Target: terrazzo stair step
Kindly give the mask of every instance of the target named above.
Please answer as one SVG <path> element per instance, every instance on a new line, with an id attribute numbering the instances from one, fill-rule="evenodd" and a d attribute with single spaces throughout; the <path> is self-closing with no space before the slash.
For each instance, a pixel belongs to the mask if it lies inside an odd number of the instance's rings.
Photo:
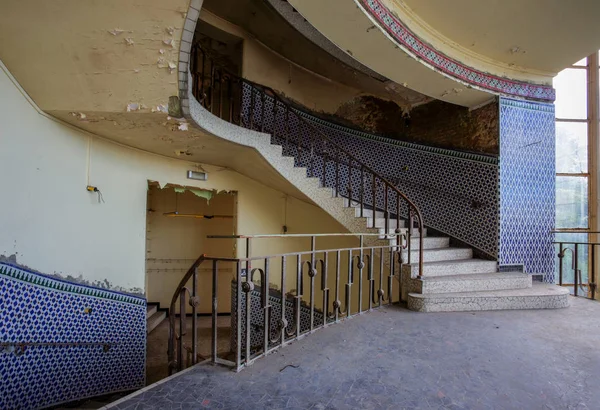
<path id="1" fill-rule="evenodd" d="M 395 240 L 397 236 L 396 231 L 397 230 L 393 229 L 388 230 L 388 232 L 387 236 L 386 236 L 384 228 L 379 228 L 379 239 L 386 239 Z M 427 228 L 423 228 L 423 238 L 424 240 L 427 236 Z M 413 233 L 413 237 L 419 237 L 418 232 L 414 232 L 416 233 Z"/>
<path id="2" fill-rule="evenodd" d="M 148 303 L 147 306 L 147 319 L 149 319 L 153 314 L 157 312 L 158 308 L 158 305 L 155 303 Z"/>
<path id="3" fill-rule="evenodd" d="M 290 168 L 294 167 L 295 162 L 295 158 L 290 156 L 282 156 L 282 162 L 287 166 Z"/>
<path id="4" fill-rule="evenodd" d="M 449 248 L 431 249 L 423 249 L 423 257 L 424 262 L 431 262 L 446 261 L 470 259 L 473 255 L 473 250 L 470 248 L 461 248 L 447 247 Z M 411 249 L 410 255 L 411 257 L 411 263 L 419 261 L 420 251 Z M 403 260 L 407 260 L 408 256 L 408 251 L 402 251 Z"/>
<path id="5" fill-rule="evenodd" d="M 373 210 L 369 209 L 363 209 L 363 217 L 368 218 L 372 218 L 373 216 Z M 376 211 L 376 218 L 386 219 L 385 218 L 385 213 L 382 211 Z M 360 217 L 361 216 L 360 207 L 353 206 L 350 208 L 354 208 L 356 217 Z M 390 220 L 392 219 L 391 217 Z"/>
<path id="6" fill-rule="evenodd" d="M 393 236 L 395 237 L 396 235 L 395 229 L 388 229 L 387 233 L 390 237 Z M 378 228 L 379 233 L 381 234 L 380 239 L 386 234 L 385 228 Z M 420 236 L 418 231 L 417 230 L 413 230 L 413 234 L 412 236 L 413 238 L 417 238 Z M 427 237 L 427 228 L 423 228 L 423 238 Z"/>
<path id="7" fill-rule="evenodd" d="M 404 228 L 406 225 L 406 221 L 402 220 L 390 219 L 388 223 L 388 227 L 389 229 Z M 381 228 L 385 229 L 385 223 L 386 219 L 384 218 L 375 218 L 375 228 Z M 371 217 L 366 217 L 367 219 L 367 226 L 369 227 L 373 227 L 373 218 Z"/>
<path id="8" fill-rule="evenodd" d="M 434 249 L 445 248 L 449 247 L 450 239 L 449 237 L 428 237 L 424 236 L 423 243 L 424 249 Z M 420 243 L 418 235 L 415 237 L 411 237 L 411 250 L 419 249 Z M 414 234 L 418 234 L 418 231 L 414 231 Z"/>
<path id="9" fill-rule="evenodd" d="M 345 207 L 354 208 L 356 217 L 361 217 L 360 203 L 356 201 L 351 201 L 347 198 L 344 198 L 344 205 Z M 368 218 L 372 218 L 373 216 L 373 211 L 370 209 L 363 209 L 363 217 Z M 383 211 L 376 211 L 376 218 L 385 218 L 385 215 Z"/>
<path id="10" fill-rule="evenodd" d="M 423 262 L 423 276 L 433 277 L 434 276 L 448 276 L 453 275 L 464 274 L 497 273 L 497 263 L 498 262 L 480 259 L 461 259 L 457 260 L 447 261 Z M 419 264 L 411 261 L 411 264 L 406 264 L 402 266 L 402 274 L 410 274 L 414 279 L 418 274 Z"/>
<path id="11" fill-rule="evenodd" d="M 427 294 L 409 293 L 407 303 L 410 310 L 425 312 L 441 312 L 503 310 L 526 309 L 549 309 L 564 308 L 569 306 L 569 289 L 550 284 L 535 282 L 530 288 L 520 289 L 487 291 L 452 293 L 439 293 Z"/>
<path id="12" fill-rule="evenodd" d="M 148 334 L 164 321 L 166 318 L 166 311 L 162 310 L 163 311 L 158 311 L 154 313 L 151 317 L 147 319 L 147 332 Z"/>
<path id="13" fill-rule="evenodd" d="M 502 290 L 519 289 L 524 289 L 532 287 L 532 279 L 530 275 L 520 272 L 507 272 L 505 273 L 490 273 L 478 274 L 456 275 L 437 277 L 429 277 L 425 276 L 421 279 L 410 279 L 409 289 L 411 293 L 429 294 L 438 293 L 453 293 Z"/>
<path id="14" fill-rule="evenodd" d="M 329 187 L 325 187 L 323 186 L 321 187 L 320 188 L 321 192 L 325 193 L 328 197 L 333 197 L 333 189 Z"/>

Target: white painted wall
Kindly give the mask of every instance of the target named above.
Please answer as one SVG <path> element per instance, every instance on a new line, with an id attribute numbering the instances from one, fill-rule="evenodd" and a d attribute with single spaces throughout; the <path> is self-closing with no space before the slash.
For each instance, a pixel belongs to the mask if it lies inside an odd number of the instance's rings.
<path id="1" fill-rule="evenodd" d="M 243 234 L 280 233 L 285 223 L 292 233 L 343 232 L 344 228 L 318 207 L 295 199 L 289 199 L 287 211 L 285 195 L 233 171 L 209 165 L 201 165 L 210 174 L 207 182 L 186 179 L 186 170 L 196 169 L 196 164 L 147 153 L 93 137 L 57 122 L 39 113 L 5 72 L 0 70 L 0 237 L 0 256 L 16 255 L 17 262 L 44 273 L 76 277 L 94 283 L 107 281 L 112 288 L 143 292 L 145 288 L 146 206 L 148 180 L 187 186 L 238 192 L 237 198 L 238 232 Z M 299 241 L 262 241 L 256 245 L 254 255 L 299 251 Z M 88 174 L 90 183 L 102 191 L 106 203 L 98 203 L 96 194 L 87 192 Z M 339 241 L 333 240 L 330 247 L 335 247 Z"/>

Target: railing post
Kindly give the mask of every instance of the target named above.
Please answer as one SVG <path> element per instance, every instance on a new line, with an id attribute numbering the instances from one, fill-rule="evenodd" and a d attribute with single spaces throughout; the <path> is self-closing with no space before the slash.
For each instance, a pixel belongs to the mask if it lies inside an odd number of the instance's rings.
<path id="1" fill-rule="evenodd" d="M 263 92 L 261 96 L 261 121 L 260 132 L 264 132 L 265 113 L 265 109 L 266 95 L 263 90 Z"/>
<path id="2" fill-rule="evenodd" d="M 346 301 L 346 317 L 351 317 L 351 301 L 352 297 L 351 286 L 353 284 L 354 276 L 354 268 L 352 250 L 348 250 L 348 274 L 346 286 L 345 303 Z"/>
<path id="3" fill-rule="evenodd" d="M 573 254 L 574 262 L 574 296 L 578 296 L 578 246 L 577 242 L 574 246 L 574 256 Z"/>
<path id="4" fill-rule="evenodd" d="M 296 310 L 295 308 L 296 337 L 299 337 L 301 333 L 301 302 L 303 294 L 302 268 L 301 256 L 297 255 L 296 267 L 297 273 L 297 287 L 295 304 Z"/>
<path id="5" fill-rule="evenodd" d="M 236 289 L 237 295 L 236 302 L 236 329 L 231 330 L 236 332 L 236 365 L 237 369 L 241 369 L 242 334 L 241 329 L 242 331 L 241 319 L 242 321 L 242 306 L 241 302 L 242 294 L 242 266 L 239 260 L 236 264 L 237 274 L 237 284 Z"/>
<path id="6" fill-rule="evenodd" d="M 177 362 L 177 366 L 179 372 L 183 369 L 183 338 L 186 333 L 186 311 L 185 298 L 186 292 L 184 287 L 180 292 L 180 310 L 179 327 L 180 333 L 178 343 Z"/>
<path id="7" fill-rule="evenodd" d="M 339 149 L 336 148 L 336 152 L 335 177 L 335 196 L 338 197 L 339 195 L 339 189 L 340 185 L 339 176 L 339 170 L 340 162 L 339 153 Z M 349 202 L 349 206 L 351 205 Z"/>
<path id="8" fill-rule="evenodd" d="M 265 258 L 264 263 L 264 274 L 261 278 L 262 298 L 261 302 L 263 311 L 263 327 L 264 331 L 263 348 L 263 354 L 266 355 L 269 349 L 270 331 L 270 314 L 269 291 L 269 270 L 270 260 L 267 258 Z M 282 293 L 282 298 L 286 297 Z"/>
<path id="9" fill-rule="evenodd" d="M 249 129 L 253 130 L 254 128 L 254 116 L 255 96 L 255 90 L 253 86 L 249 84 L 250 92 L 250 97 L 249 118 Z"/>
<path id="10" fill-rule="evenodd" d="M 384 183 L 384 206 L 385 228 L 385 233 L 387 239 L 389 232 L 389 221 L 388 200 L 388 187 L 387 183 Z"/>
<path id="11" fill-rule="evenodd" d="M 286 311 L 287 307 L 286 302 L 286 260 L 287 262 L 286 255 L 282 256 L 281 277 L 281 315 L 280 319 L 281 333 L 281 342 L 282 347 L 285 343 L 286 331 L 286 326 L 287 322 L 286 317 Z"/>
<path id="12" fill-rule="evenodd" d="M 374 275 L 373 269 L 374 259 L 374 249 L 372 248 L 370 249 L 369 260 L 368 272 L 369 288 L 369 299 L 368 310 L 371 311 L 373 307 L 373 299 L 375 294 L 374 283 L 374 279 L 373 275 Z"/>
<path id="13" fill-rule="evenodd" d="M 215 74 L 215 69 L 214 62 L 211 58 L 210 62 L 211 68 L 211 80 L 210 85 L 211 83 L 210 98 L 210 111 L 213 115 L 214 113 L 214 94 L 215 94 L 214 90 Z"/>
<path id="14" fill-rule="evenodd" d="M 322 168 L 321 179 L 321 186 L 326 187 L 327 187 L 326 180 L 326 167 L 328 155 L 327 146 L 327 141 L 323 141 L 322 162 Z"/>
<path id="15" fill-rule="evenodd" d="M 323 254 L 322 277 L 321 280 L 321 289 L 323 293 L 323 327 L 327 326 L 327 321 L 329 313 L 328 308 L 329 299 L 328 276 L 327 272 L 328 266 L 328 252 L 324 251 Z"/>
<path id="16" fill-rule="evenodd" d="M 360 184 L 361 182 L 360 191 L 360 216 L 364 218 L 364 168 L 361 164 L 360 171 Z"/>
<path id="17" fill-rule="evenodd" d="M 341 258 L 340 250 L 336 250 L 336 279 L 335 288 L 336 298 L 334 302 L 335 316 L 335 322 L 337 323 L 339 321 L 340 305 L 339 298 L 340 270 L 340 256 Z"/>
<path id="18" fill-rule="evenodd" d="M 380 247 L 380 253 L 379 280 L 378 301 L 379 308 L 380 307 L 382 306 L 383 298 L 383 283 L 384 261 L 384 249 Z"/>
<path id="19" fill-rule="evenodd" d="M 217 361 L 217 332 L 218 298 L 217 299 L 218 291 L 218 261 L 214 259 L 213 263 L 212 276 L 212 340 L 211 351 L 212 362 L 214 365 Z"/>
<path id="20" fill-rule="evenodd" d="M 354 190 L 353 189 L 353 183 L 352 178 L 353 174 L 352 170 L 353 170 L 352 166 L 352 162 L 351 158 L 348 157 L 348 189 L 347 187 L 348 192 L 349 202 L 350 206 L 352 206 L 352 201 L 353 197 L 352 194 Z"/>
<path id="21" fill-rule="evenodd" d="M 219 118 L 223 119 L 223 71 L 219 69 Z"/>
<path id="22" fill-rule="evenodd" d="M 592 244 L 591 247 L 591 269 L 588 278 L 588 286 L 591 299 L 594 300 L 595 298 L 596 283 L 595 274 L 595 248 L 596 250 L 595 244 Z"/>
<path id="23" fill-rule="evenodd" d="M 228 87 L 229 112 L 229 121 L 230 123 L 234 123 L 234 108 L 233 87 L 233 80 L 231 76 L 229 76 L 227 81 Z"/>
<path id="24" fill-rule="evenodd" d="M 277 101 L 274 97 L 273 101 L 272 118 L 272 136 L 274 141 L 272 142 L 276 142 L 275 139 L 277 135 L 277 131 L 276 133 L 277 127 L 276 128 L 277 122 L 276 123 L 277 112 Z"/>
<path id="25" fill-rule="evenodd" d="M 358 267 L 359 271 L 359 284 L 358 288 L 359 296 L 358 300 L 359 302 L 358 313 L 360 314 L 362 313 L 363 299 L 363 281 L 364 255 L 363 251 L 364 243 L 364 239 L 363 235 L 359 235 L 359 246 L 360 250 L 359 257 L 359 263 Z"/>
<path id="26" fill-rule="evenodd" d="M 563 286 L 563 260 L 564 256 L 563 251 L 563 242 L 559 243 L 559 252 L 558 256 L 559 260 L 558 259 L 559 265 L 559 286 Z"/>
<path id="27" fill-rule="evenodd" d="M 310 147 L 310 154 L 309 173 L 310 177 L 314 177 L 315 173 L 314 168 L 314 158 L 315 142 L 315 138 L 313 133 L 312 132 L 308 135 L 310 135 L 310 141 L 309 139 Z"/>
<path id="28" fill-rule="evenodd" d="M 316 271 L 315 255 L 316 249 L 316 237 L 311 235 L 311 261 L 309 274 L 310 280 L 310 331 L 312 332 L 314 329 L 314 302 L 315 304 L 314 295 L 314 278 Z"/>
<path id="29" fill-rule="evenodd" d="M 376 219 L 375 221 L 376 216 L 376 212 L 377 206 L 376 208 L 377 203 L 376 198 L 376 178 L 375 174 L 372 174 L 372 228 L 375 229 L 376 227 Z"/>
<path id="30" fill-rule="evenodd" d="M 192 308 L 192 365 L 197 363 L 198 350 L 197 316 L 197 310 L 198 306 L 197 299 L 197 291 L 198 271 L 199 267 L 196 267 L 193 274 L 192 279 L 192 293 L 193 301 Z"/>
<path id="31" fill-rule="evenodd" d="M 200 92 L 198 96 L 198 99 L 202 105 L 206 108 L 206 99 L 204 95 L 205 72 L 205 65 L 206 61 L 205 60 L 206 56 L 204 51 L 202 49 L 202 66 L 200 88 Z"/>
<path id="32" fill-rule="evenodd" d="M 290 108 L 286 106 L 285 126 L 285 135 L 286 149 L 289 142 L 290 133 L 289 122 L 289 114 Z"/>
<path id="33" fill-rule="evenodd" d="M 424 255 L 424 235 L 423 228 L 424 230 L 423 220 L 420 214 L 416 208 L 415 212 L 417 216 L 417 220 L 419 225 L 419 260 L 418 264 L 419 268 L 419 277 L 422 277 L 423 273 Z"/>

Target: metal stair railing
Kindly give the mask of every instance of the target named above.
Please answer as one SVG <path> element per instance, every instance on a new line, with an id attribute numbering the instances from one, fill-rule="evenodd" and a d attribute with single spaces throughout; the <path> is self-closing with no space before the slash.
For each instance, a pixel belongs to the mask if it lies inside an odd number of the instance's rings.
<path id="1" fill-rule="evenodd" d="M 407 236 L 407 228 L 402 228 L 396 237 L 399 242 L 394 241 L 384 245 L 365 246 L 365 238 L 380 235 L 359 233 L 298 234 L 232 235 L 213 235 L 206 238 L 246 240 L 246 257 L 240 258 L 213 257 L 202 255 L 191 265 L 173 293 L 169 313 L 168 365 L 169 375 L 199 363 L 221 364 L 239 370 L 251 364 L 257 359 L 310 334 L 317 330 L 392 303 L 400 298 L 401 288 L 395 286 L 393 278 L 398 276 L 402 268 L 401 256 Z M 217 320 L 220 303 L 218 286 L 223 273 L 231 274 L 232 269 L 235 273 L 232 278 L 231 313 L 231 343 L 229 352 L 218 354 Z M 302 238 L 310 239 L 310 250 L 262 256 L 250 256 L 251 241 L 264 239 L 297 240 Z M 212 325 L 210 340 L 210 357 L 202 357 L 198 349 L 200 341 L 197 322 L 201 297 L 210 298 Z M 358 246 L 330 249 L 318 249 L 316 239 L 332 237 L 358 238 Z M 211 274 L 201 284 L 198 277 L 202 264 L 210 263 Z M 191 329 L 187 327 L 187 303 L 191 306 Z M 392 262 L 384 267 L 385 257 Z M 178 306 L 179 320 L 175 317 Z"/>
<path id="2" fill-rule="evenodd" d="M 424 226 L 422 214 L 418 207 L 394 185 L 336 143 L 311 123 L 296 113 L 291 105 L 270 88 L 254 83 L 234 74 L 217 62 L 198 42 L 192 48 L 190 67 L 193 81 L 192 93 L 203 106 L 214 115 L 229 122 L 249 129 L 271 134 L 272 140 L 280 141 L 284 149 L 292 151 L 294 158 L 305 166 L 309 177 L 318 177 L 323 187 L 333 188 L 336 197 L 341 196 L 348 200 L 348 205 L 360 207 L 360 216 L 365 217 L 367 208 L 372 210 L 372 228 L 376 228 L 377 211 L 382 212 L 385 219 L 385 234 L 390 234 L 390 220 L 396 220 L 396 233 L 400 225 L 400 220 L 408 220 L 408 263 L 411 263 L 411 238 L 415 224 L 419 234 L 419 249 L 418 276 L 421 277 L 423 272 L 423 232 Z"/>

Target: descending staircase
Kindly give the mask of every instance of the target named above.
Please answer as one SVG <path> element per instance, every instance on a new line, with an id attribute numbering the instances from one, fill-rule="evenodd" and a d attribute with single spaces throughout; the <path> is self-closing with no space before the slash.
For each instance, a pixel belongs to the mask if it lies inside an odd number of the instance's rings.
<path id="1" fill-rule="evenodd" d="M 148 335 L 151 332 L 165 320 L 167 316 L 166 310 L 159 310 L 159 303 L 147 303 L 147 325 L 146 330 Z"/>
<path id="2" fill-rule="evenodd" d="M 510 309 L 528 309 L 559 308 L 568 306 L 569 290 L 545 283 L 533 283 L 531 276 L 521 272 L 498 272 L 497 262 L 473 258 L 473 249 L 450 246 L 450 237 L 429 237 L 426 228 L 422 229 L 423 240 L 423 271 L 419 278 L 419 236 L 411 238 L 411 263 L 403 264 L 400 279 L 403 299 L 411 310 L 426 312 Z M 396 211 L 388 206 L 387 233 L 386 228 L 386 214 L 381 210 L 379 201 L 374 211 L 360 206 L 355 191 L 340 192 L 340 187 L 323 186 L 324 176 L 316 177 L 312 157 L 314 145 L 302 149 L 293 147 L 306 143 L 299 139 L 284 149 L 282 140 L 288 143 L 288 136 L 266 134 L 264 117 L 253 123 L 255 115 L 250 111 L 251 120 L 245 122 L 240 119 L 237 126 L 214 115 L 206 107 L 215 112 L 215 104 L 208 104 L 205 98 L 201 104 L 193 95 L 202 95 L 202 88 L 197 85 L 199 76 L 194 80 L 190 74 L 188 78 L 191 117 L 200 128 L 221 138 L 256 149 L 268 163 L 293 185 L 350 231 L 356 233 L 378 233 L 382 236 L 365 239 L 365 246 L 388 246 L 390 241 L 395 241 L 394 229 L 406 227 L 406 221 L 389 217 Z M 262 101 L 261 117 L 272 111 L 274 117 L 282 106 L 286 122 L 293 113 L 292 109 L 271 92 L 267 97 L 261 86 L 249 85 L 252 89 L 251 94 L 252 105 Z M 311 165 L 302 166 L 299 157 L 307 151 L 311 153 Z M 334 156 L 327 150 L 327 159 L 338 158 L 340 147 L 333 147 Z M 232 81 L 233 75 L 221 73 L 218 82 Z M 346 180 L 354 181 L 351 172 L 353 157 L 345 171 L 351 175 Z M 265 101 L 274 97 L 276 102 L 265 109 Z M 309 138 L 312 145 L 320 137 L 316 135 Z M 371 181 L 378 178 L 387 183 L 378 174 L 373 174 Z M 407 251 L 403 251 L 403 262 L 408 260 Z M 252 84 L 240 79 L 236 79 L 244 85 Z M 290 128 L 280 127 L 275 134 Z M 359 163 L 361 175 L 364 165 Z M 274 118 L 272 124 L 278 123 Z M 416 229 L 413 234 L 419 235 Z"/>

